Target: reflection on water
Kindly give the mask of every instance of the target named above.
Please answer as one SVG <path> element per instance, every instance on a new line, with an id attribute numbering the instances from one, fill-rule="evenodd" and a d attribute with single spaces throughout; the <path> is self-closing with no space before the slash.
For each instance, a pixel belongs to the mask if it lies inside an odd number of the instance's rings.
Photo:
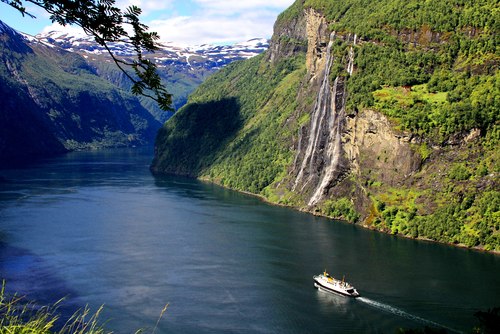
<path id="1" fill-rule="evenodd" d="M 500 257 L 451 247 L 396 238 L 361 229 L 353 226 L 262 203 L 259 199 L 223 189 L 214 185 L 176 177 L 153 177 L 149 172 L 150 152 L 123 150 L 111 152 L 78 152 L 26 169 L 2 171 L 1 175 L 9 181 L 0 184 L 0 225 L 2 245 L 0 249 L 0 275 L 8 280 L 18 292 L 31 294 L 40 300 L 55 300 L 66 294 L 70 305 L 90 305 L 95 309 L 104 303 L 109 328 L 119 333 L 129 333 L 143 327 L 153 327 L 164 304 L 170 304 L 157 332 L 180 333 L 328 333 L 393 332 L 400 327 L 423 327 L 422 319 L 451 328 L 467 331 L 474 326 L 473 312 L 497 306 L 500 299 Z M 325 268 L 340 278 L 345 275 L 369 303 L 314 290 L 312 276 Z M 377 304 L 406 312 L 391 312 Z"/>
<path id="2" fill-rule="evenodd" d="M 317 298 L 323 312 L 326 313 L 333 307 L 338 313 L 343 314 L 347 314 L 349 305 L 352 300 L 349 298 L 338 294 L 334 294 L 317 288 Z"/>

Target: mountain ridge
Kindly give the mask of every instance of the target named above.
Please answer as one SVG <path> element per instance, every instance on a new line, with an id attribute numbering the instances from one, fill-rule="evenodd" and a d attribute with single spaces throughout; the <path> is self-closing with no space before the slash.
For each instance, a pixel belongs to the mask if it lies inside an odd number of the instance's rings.
<path id="1" fill-rule="evenodd" d="M 172 64 L 186 64 L 185 66 L 192 69 L 199 67 L 214 69 L 218 69 L 228 64 L 233 61 L 247 59 L 261 53 L 267 49 L 269 44 L 267 40 L 262 38 L 254 38 L 247 41 L 228 45 L 215 45 L 206 44 L 187 46 L 178 45 L 173 43 L 159 43 L 156 51 L 147 55 L 153 57 L 156 64 L 160 67 Z M 97 44 L 92 37 L 84 34 L 78 36 L 62 31 L 49 31 L 51 32 L 38 34 L 35 36 L 26 35 L 31 39 L 50 45 L 55 45 L 72 52 L 76 52 L 89 58 L 93 56 L 107 55 L 107 50 L 103 47 Z M 110 49 L 117 57 L 129 57 L 135 55 L 135 52 L 129 43 L 117 42 L 108 44 Z"/>
<path id="2" fill-rule="evenodd" d="M 0 27 L 0 90 L 5 97 L 0 103 L 0 165 L 5 168 L 18 162 L 26 162 L 38 158 L 66 152 L 70 150 L 143 145 L 152 142 L 160 124 L 131 94 L 120 89 L 98 76 L 95 70 L 80 56 L 52 46 L 29 42 L 24 36 L 1 22 Z"/>
<path id="3" fill-rule="evenodd" d="M 148 53 L 144 56 L 152 58 L 167 89 L 173 96 L 173 106 L 175 111 L 184 105 L 189 94 L 210 75 L 233 62 L 251 58 L 265 51 L 268 46 L 268 40 L 260 38 L 255 38 L 245 42 L 236 43 L 232 45 L 213 45 L 183 46 L 172 44 L 160 44 L 159 49 L 154 53 Z M 35 36 L 25 35 L 30 41 L 50 46 L 56 46 L 81 55 L 90 64 L 95 68 L 97 74 L 123 89 L 130 90 L 131 82 L 117 69 L 107 51 L 90 37 L 83 33 L 79 34 L 70 33 L 63 31 L 54 31 Z M 140 97 L 142 105 L 151 112 L 156 119 L 162 123 L 166 121 L 173 113 L 165 112 L 150 100 Z M 109 43 L 110 50 L 119 58 L 129 60 L 136 54 L 127 43 Z"/>

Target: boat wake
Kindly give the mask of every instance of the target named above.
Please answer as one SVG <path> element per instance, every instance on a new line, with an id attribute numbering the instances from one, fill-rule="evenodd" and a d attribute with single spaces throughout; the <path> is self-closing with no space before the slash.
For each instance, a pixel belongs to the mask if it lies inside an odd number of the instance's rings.
<path id="1" fill-rule="evenodd" d="M 422 323 L 423 324 L 429 326 L 437 327 L 445 329 L 450 332 L 459 333 L 463 333 L 456 330 L 442 325 L 437 323 L 417 316 L 404 311 L 398 308 L 382 303 L 375 301 L 365 297 L 359 297 L 355 299 L 370 306 L 381 310 L 387 312 L 400 316 L 407 319 Z"/>

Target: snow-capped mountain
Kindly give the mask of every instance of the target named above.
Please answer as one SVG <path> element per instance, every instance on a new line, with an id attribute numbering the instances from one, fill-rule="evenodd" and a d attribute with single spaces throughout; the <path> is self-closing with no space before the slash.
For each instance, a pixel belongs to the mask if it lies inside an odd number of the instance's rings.
<path id="1" fill-rule="evenodd" d="M 266 50 L 269 45 L 266 39 L 257 38 L 244 42 L 231 45 L 210 45 L 184 46 L 167 43 L 161 44 L 158 50 L 146 56 L 152 58 L 156 63 L 164 85 L 173 96 L 173 108 L 177 110 L 185 104 L 190 93 L 204 81 L 211 74 L 233 61 L 247 59 L 257 55 Z M 33 36 L 16 31 L 0 21 L 0 34 L 5 30 L 18 35 L 25 41 L 27 46 L 33 47 L 50 48 L 60 51 L 64 50 L 84 58 L 85 65 L 97 75 L 123 90 L 129 91 L 132 83 L 114 64 L 110 56 L 105 49 L 84 33 L 69 29 L 65 31 L 54 31 Z M 116 57 L 121 57 L 127 60 L 135 55 L 133 48 L 128 43 L 109 43 L 110 49 Z M 162 110 L 148 99 L 139 98 L 142 104 L 159 122 L 164 122 L 172 114 Z"/>
<path id="2" fill-rule="evenodd" d="M 181 46 L 170 43 L 160 44 L 160 49 L 149 55 L 154 58 L 158 67 L 175 65 L 187 69 L 218 69 L 236 60 L 240 60 L 250 58 L 259 54 L 266 50 L 269 45 L 266 39 L 257 38 L 245 42 L 232 45 L 224 45 L 220 46 L 214 45 Z M 107 55 L 106 50 L 95 42 L 92 37 L 83 34 L 77 35 L 59 31 L 54 31 L 44 34 L 40 34 L 34 37 L 39 41 L 47 45 L 54 45 L 70 51 L 79 53 L 88 59 L 96 58 L 102 55 Z M 112 52 L 116 55 L 122 57 L 126 57 L 134 55 L 134 51 L 130 44 L 120 42 L 116 42 L 109 45 Z"/>

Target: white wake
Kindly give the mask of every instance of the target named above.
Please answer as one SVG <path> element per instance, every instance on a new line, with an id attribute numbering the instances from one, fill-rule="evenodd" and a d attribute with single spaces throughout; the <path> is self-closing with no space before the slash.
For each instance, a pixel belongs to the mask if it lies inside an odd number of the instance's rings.
<path id="1" fill-rule="evenodd" d="M 375 308 L 379 309 L 383 311 L 397 315 L 407 319 L 422 323 L 426 325 L 436 327 L 443 328 L 449 331 L 449 332 L 462 333 L 462 332 L 456 330 L 442 325 L 432 321 L 417 316 L 404 311 L 398 308 L 382 303 L 363 297 L 357 297 L 356 300 L 367 304 Z"/>

